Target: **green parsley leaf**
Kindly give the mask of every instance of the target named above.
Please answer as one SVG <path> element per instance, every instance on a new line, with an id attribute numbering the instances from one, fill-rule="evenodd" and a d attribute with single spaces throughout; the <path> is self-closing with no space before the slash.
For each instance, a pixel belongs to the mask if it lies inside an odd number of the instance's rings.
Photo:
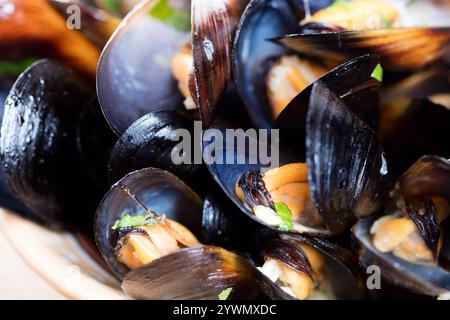
<path id="1" fill-rule="evenodd" d="M 121 0 L 104 0 L 105 5 L 108 10 L 115 14 L 116 14 L 120 15 L 122 10 L 121 9 Z"/>
<path id="2" fill-rule="evenodd" d="M 279 230 L 282 231 L 291 231 L 294 227 L 294 225 L 292 219 L 292 213 L 288 207 L 285 204 L 281 203 L 275 203 L 276 215 L 280 218 L 281 218 L 282 222 L 279 226 Z"/>
<path id="3" fill-rule="evenodd" d="M 332 8 L 338 8 L 346 10 L 350 10 L 351 8 L 351 4 L 349 0 L 337 0 L 329 7 Z"/>
<path id="4" fill-rule="evenodd" d="M 162 220 L 160 218 L 156 218 L 152 217 L 148 214 L 133 216 L 126 214 L 116 221 L 112 228 L 114 230 L 125 228 L 141 227 L 146 226 L 153 226 Z"/>
<path id="5" fill-rule="evenodd" d="M 191 13 L 189 9 L 180 8 L 176 8 L 170 4 L 170 0 L 160 0 L 150 11 L 150 15 L 155 18 L 181 31 L 186 32 L 190 31 L 191 27 Z"/>
<path id="6" fill-rule="evenodd" d="M 226 300 L 228 299 L 230 295 L 233 290 L 233 288 L 229 287 L 231 288 L 228 288 L 224 290 L 220 293 L 219 292 L 218 299 L 219 300 Z"/>
<path id="7" fill-rule="evenodd" d="M 383 69 L 381 65 L 382 64 L 378 64 L 373 71 L 371 75 L 371 77 L 381 82 L 383 81 Z"/>
<path id="8" fill-rule="evenodd" d="M 32 64 L 37 60 L 33 58 L 28 58 L 26 59 L 17 61 L 7 60 L 0 60 L 0 76 L 9 76 L 16 77 L 19 75 Z"/>
<path id="9" fill-rule="evenodd" d="M 381 22 L 381 24 L 383 28 L 391 28 L 393 24 L 393 21 L 390 20 L 383 15 L 380 16 Z"/>

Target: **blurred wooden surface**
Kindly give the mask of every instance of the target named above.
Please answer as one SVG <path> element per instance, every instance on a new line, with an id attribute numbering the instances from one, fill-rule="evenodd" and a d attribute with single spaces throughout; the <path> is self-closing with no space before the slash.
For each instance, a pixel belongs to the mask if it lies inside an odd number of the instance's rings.
<path id="1" fill-rule="evenodd" d="M 30 277 L 36 279 L 38 274 L 48 286 L 52 287 L 64 297 L 75 300 L 123 299 L 127 298 L 120 289 L 120 282 L 115 278 L 92 258 L 79 243 L 75 236 L 66 231 L 57 231 L 49 229 L 21 217 L 6 209 L 0 208 L 0 233 L 6 250 L 0 249 L 0 294 L 6 294 L 9 298 L 36 299 L 44 299 L 63 298 L 59 296 L 50 296 L 42 292 L 33 292 L 30 284 L 34 283 Z M 18 267 L 7 262 L 11 254 L 15 253 L 22 258 L 28 268 L 26 272 L 21 273 Z M 4 282 L 6 278 L 8 282 Z"/>
<path id="2" fill-rule="evenodd" d="M 23 262 L 5 238 L 1 232 L 0 235 L 0 300 L 11 299 L 34 299 L 45 300 L 64 299 L 64 297 L 58 293 Z"/>

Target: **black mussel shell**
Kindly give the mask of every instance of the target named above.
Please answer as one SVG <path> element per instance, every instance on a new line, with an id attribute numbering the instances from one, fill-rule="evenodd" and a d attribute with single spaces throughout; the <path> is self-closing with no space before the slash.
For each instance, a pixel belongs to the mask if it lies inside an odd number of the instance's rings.
<path id="1" fill-rule="evenodd" d="M 414 103 L 414 99 L 430 99 L 433 103 L 442 104 L 450 109 L 450 79 L 449 74 L 450 70 L 448 68 L 436 66 L 413 74 L 401 79 L 386 87 L 382 93 L 382 99 L 380 113 L 380 125 L 378 131 L 378 135 L 383 142 L 391 134 L 393 129 L 397 125 L 397 120 L 401 118 Z M 409 166 L 405 166 L 401 174 Z"/>
<path id="2" fill-rule="evenodd" d="M 425 66 L 445 56 L 449 51 L 450 27 L 438 27 L 436 28 L 406 28 L 390 29 L 368 30 L 349 30 L 330 32 L 304 33 L 292 34 L 274 39 L 274 41 L 300 53 L 341 61 L 348 57 L 369 53 L 374 54 L 379 54 L 383 65 L 386 69 L 394 71 L 404 71 L 415 70 Z"/>
<path id="3" fill-rule="evenodd" d="M 338 96 L 343 100 L 349 110 L 376 130 L 379 119 L 380 87 L 380 83 L 371 77 L 373 72 L 379 62 L 379 58 L 375 55 L 363 55 L 340 65 L 325 75 L 319 80 L 327 85 Z M 306 134 L 306 120 L 312 89 L 314 84 L 312 84 L 291 101 L 279 116 L 274 127 L 280 129 L 280 135 L 283 142 L 289 145 L 292 149 L 296 150 L 302 155 L 305 151 L 303 141 Z"/>
<path id="4" fill-rule="evenodd" d="M 246 215 L 242 214 L 241 210 L 231 201 L 215 183 L 211 181 L 209 188 L 209 192 L 205 199 L 203 209 L 203 227 L 206 243 L 233 250 L 247 257 L 251 257 L 252 260 L 258 260 L 260 256 L 260 249 L 267 241 L 275 236 L 276 232 L 257 223 Z"/>
<path id="5" fill-rule="evenodd" d="M 214 126 L 240 128 L 245 129 L 252 128 L 253 126 L 252 122 L 247 113 L 242 111 L 246 109 L 235 86 L 234 82 L 229 82 L 228 87 L 216 108 L 214 116 Z"/>
<path id="6" fill-rule="evenodd" d="M 233 73 L 237 88 L 247 108 L 247 111 L 256 127 L 263 128 L 271 128 L 273 120 L 270 112 L 268 99 L 266 93 L 266 84 L 264 80 L 266 78 L 267 72 L 273 60 L 289 52 L 289 50 L 271 43 L 266 39 L 295 31 L 298 29 L 298 18 L 287 1 L 283 0 L 252 0 L 247 7 L 242 16 L 236 34 L 233 52 Z"/>
<path id="7" fill-rule="evenodd" d="M 450 158 L 450 145 L 447 140 L 450 135 L 450 110 L 443 106 L 433 103 L 426 99 L 415 99 L 410 105 L 394 123 L 388 132 L 386 132 L 382 142 L 385 149 L 389 163 L 394 172 L 398 175 L 405 171 L 421 157 L 425 155 L 432 154 L 448 158 Z"/>
<path id="8" fill-rule="evenodd" d="M 288 0 L 293 5 L 294 9 L 298 11 L 298 15 L 301 17 L 305 17 L 308 13 L 313 14 L 321 9 L 325 8 L 329 6 L 335 2 L 335 0 L 316 0 L 310 1 L 306 0 Z"/>
<path id="9" fill-rule="evenodd" d="M 327 226 L 333 234 L 338 234 L 349 228 L 356 218 L 366 216 L 379 210 L 387 194 L 386 188 L 389 182 L 388 167 L 384 154 L 373 130 L 353 113 L 349 109 L 343 100 L 328 87 L 326 83 L 318 81 L 313 86 L 307 117 L 306 140 L 306 157 L 309 169 L 308 174 L 311 196 L 315 207 L 324 219 Z"/>
<path id="10" fill-rule="evenodd" d="M 124 188 L 128 190 L 145 206 L 158 214 L 163 214 L 169 219 L 174 220 L 185 226 L 201 241 L 202 237 L 202 201 L 188 186 L 171 173 L 156 168 L 148 168 L 129 174 L 116 183 L 105 196 L 97 210 L 95 221 L 95 235 L 97 244 L 104 258 L 115 275 L 121 278 L 129 271 L 127 267 L 117 261 L 113 252 L 116 233 L 111 229 L 115 222 L 126 214 L 133 216 L 145 214 L 144 209 L 128 195 Z"/>
<path id="11" fill-rule="evenodd" d="M 236 185 L 243 175 L 251 171 L 258 171 L 265 168 L 269 168 L 270 164 L 264 163 L 259 159 L 251 159 L 248 147 L 244 150 L 236 147 L 234 137 L 227 134 L 226 129 L 218 128 L 213 129 L 224 138 L 220 144 L 212 140 L 208 135 L 204 135 L 203 142 L 204 158 L 208 169 L 213 178 L 230 200 L 244 213 L 262 227 L 266 226 L 256 218 L 251 208 L 242 202 L 236 194 Z M 298 162 L 298 156 L 280 146 L 280 155 L 279 160 L 280 166 L 289 163 Z M 322 234 L 329 234 L 324 230 L 305 228 L 307 232 Z M 248 146 L 258 146 L 258 141 L 251 137 L 247 140 Z M 210 154 L 210 147 L 214 147 L 215 154 Z M 274 137 L 268 137 L 268 148 L 270 148 L 270 139 Z M 275 232 L 277 229 L 266 227 Z M 230 146 L 234 146 L 233 150 Z"/>
<path id="12" fill-rule="evenodd" d="M 175 147 L 179 144 L 184 137 L 179 135 L 182 129 L 184 133 L 189 134 L 189 143 L 194 143 L 198 140 L 191 141 L 191 137 L 194 137 L 194 120 L 183 112 L 179 111 L 161 111 L 148 114 L 134 122 L 122 135 L 112 150 L 108 168 L 109 181 L 113 183 L 119 180 L 127 174 L 133 171 L 149 167 L 154 167 L 166 170 L 186 181 L 194 175 L 198 170 L 200 166 L 193 163 L 175 164 L 172 160 L 172 154 L 176 151 Z M 177 156 L 183 151 L 193 154 L 193 150 L 200 149 L 200 145 L 196 148 L 192 145 L 190 150 L 178 150 Z"/>
<path id="13" fill-rule="evenodd" d="M 388 87 L 383 91 L 382 98 L 382 102 L 383 106 L 388 103 L 394 102 L 405 99 L 424 99 L 435 94 L 449 92 L 450 90 L 450 76 L 449 78 L 450 69 L 440 66 L 431 68 L 412 74 Z"/>
<path id="14" fill-rule="evenodd" d="M 244 10 L 249 0 L 215 0 L 214 6 L 203 0 L 192 0 L 192 46 L 194 66 L 193 67 L 193 75 L 190 86 L 192 96 L 196 105 L 199 109 L 203 124 L 207 127 L 211 126 L 214 122 L 215 110 L 232 77 L 232 55 L 233 41 L 240 16 Z"/>
<path id="15" fill-rule="evenodd" d="M 448 269 L 438 266 L 437 267 L 427 266 L 410 263 L 391 254 L 382 253 L 377 250 L 372 243 L 370 232 L 371 227 L 378 217 L 374 216 L 359 220 L 357 224 L 353 227 L 353 235 L 355 239 L 355 247 L 359 256 L 360 262 L 364 267 L 375 265 L 381 267 L 381 274 L 383 278 L 397 286 L 409 289 L 416 293 L 432 296 L 437 296 L 446 293 L 450 290 L 450 274 Z M 449 245 L 450 241 L 446 240 L 445 246 Z"/>
<path id="16" fill-rule="evenodd" d="M 296 261 L 298 258 L 296 253 L 290 251 L 295 247 L 297 242 L 309 245 L 319 251 L 324 256 L 324 272 L 328 277 L 327 281 L 330 281 L 330 285 L 332 293 L 337 300 L 362 299 L 365 294 L 364 283 L 357 259 L 350 250 L 344 248 L 338 245 L 334 242 L 319 238 L 307 237 L 300 235 L 281 235 L 281 239 L 272 240 L 267 246 L 265 251 L 266 255 L 269 254 L 268 249 L 277 250 L 277 248 L 284 249 L 275 257 L 285 263 L 296 265 L 302 265 L 302 261 Z"/>
<path id="17" fill-rule="evenodd" d="M 277 299 L 291 299 L 290 297 L 263 275 L 245 259 L 236 254 L 221 248 L 209 246 L 201 246 L 183 249 L 173 254 L 161 258 L 151 263 L 129 272 L 125 277 L 122 286 L 124 292 L 134 298 L 150 300 L 194 300 L 198 299 L 209 300 L 218 300 L 219 294 L 227 289 L 232 289 L 228 300 Z"/>
<path id="18" fill-rule="evenodd" d="M 113 147 L 117 140 L 117 136 L 112 131 L 108 125 L 102 113 L 96 97 L 93 97 L 90 101 L 84 108 L 80 117 L 77 128 L 77 143 L 79 154 L 85 166 L 87 172 L 91 178 L 98 186 L 102 190 L 107 191 L 110 185 L 108 181 L 107 172 L 108 161 Z"/>
<path id="19" fill-rule="evenodd" d="M 47 60 L 41 60 L 32 65 L 18 78 L 6 100 L 0 139 L 1 159 L 6 180 L 16 197 L 41 217 L 49 221 L 58 222 L 70 217 L 74 219 L 88 214 L 86 205 L 92 197 L 90 182 L 85 173 L 82 164 L 79 160 L 76 143 L 76 130 L 77 122 L 83 106 L 92 95 L 74 71 L 58 63 Z"/>
<path id="20" fill-rule="evenodd" d="M 401 259 L 390 253 L 382 253 L 373 245 L 370 230 L 373 224 L 379 217 L 375 216 L 360 220 L 353 228 L 353 240 L 359 256 L 360 262 L 363 266 L 378 265 L 381 269 L 383 278 L 396 285 L 410 290 L 416 293 L 432 296 L 437 296 L 450 292 L 450 274 L 449 270 L 450 252 L 450 234 L 445 230 L 449 225 L 445 220 L 444 225 L 444 243 L 437 264 L 433 266 L 413 263 Z M 435 156 L 425 156 L 418 160 L 399 180 L 399 192 L 407 202 L 434 196 L 440 196 L 450 202 L 450 160 Z"/>
<path id="21" fill-rule="evenodd" d="M 11 191 L 9 187 L 3 172 L 3 169 L 0 169 L 0 205 L 1 207 L 10 209 L 16 212 L 24 214 L 28 216 L 34 216 L 34 214 L 15 197 Z M 8 77 L 0 77 L 0 122 L 2 121 L 4 112 L 4 103 L 8 95 L 10 90 L 14 83 L 14 81 Z"/>
<path id="22" fill-rule="evenodd" d="M 177 87 L 177 83 L 172 74 L 171 60 L 175 53 L 179 51 L 182 44 L 190 41 L 189 34 L 189 21 L 173 20 L 164 21 L 160 20 L 154 10 L 159 6 L 167 6 L 166 1 L 158 0 L 156 1 L 145 1 L 134 8 L 122 22 L 110 40 L 102 53 L 98 68 L 97 79 L 97 87 L 100 104 L 109 124 L 117 135 L 122 134 L 133 122 L 150 112 L 161 110 L 184 110 L 183 98 Z M 179 9 L 180 17 L 190 17 L 189 0 L 182 0 L 182 5 L 188 7 Z"/>
<path id="23" fill-rule="evenodd" d="M 367 78 L 378 63 L 375 56 L 363 56 L 352 61 L 335 71 L 335 75 L 316 82 L 312 88 L 310 94 L 302 93 L 297 97 L 285 112 L 293 114 L 287 119 L 294 119 L 296 114 L 304 114 L 303 118 L 296 118 L 299 125 L 295 131 L 291 131 L 296 139 L 296 145 L 290 145 L 299 150 L 306 146 L 306 159 L 309 169 L 309 183 L 314 206 L 326 223 L 327 230 L 311 228 L 306 228 L 301 232 L 323 236 L 341 233 L 349 228 L 357 218 L 377 212 L 387 194 L 388 174 L 388 167 L 375 133 L 367 123 L 360 119 L 352 108 L 360 114 L 368 115 L 375 112 L 370 109 L 377 109 L 379 84 Z M 231 200 L 246 214 L 257 221 L 251 209 L 242 203 L 235 193 L 236 183 L 245 173 L 263 168 L 261 163 L 249 164 L 248 150 L 227 149 L 227 145 L 235 145 L 226 143 L 223 148 L 216 151 L 226 159 L 228 154 L 234 160 L 233 165 L 214 162 L 207 165 L 212 175 Z M 282 149 L 280 153 L 280 164 L 304 161 L 301 156 L 291 154 Z M 367 83 L 353 83 L 352 77 L 367 79 Z M 366 69 L 361 70 L 358 66 L 364 66 L 363 62 L 370 63 L 370 71 Z M 357 102 L 368 101 L 367 109 L 359 107 Z M 259 145 L 257 141 L 250 141 L 247 145 Z M 238 158 L 244 159 L 244 162 L 237 162 Z M 338 83 L 345 84 L 341 88 Z M 348 83 L 354 84 L 353 89 Z M 226 133 L 222 132 L 227 139 Z"/>
<path id="24" fill-rule="evenodd" d="M 400 192 L 406 201 L 414 201 L 425 197 L 438 196 L 442 197 L 450 203 L 450 160 L 437 156 L 424 156 L 417 161 L 399 180 Z"/>

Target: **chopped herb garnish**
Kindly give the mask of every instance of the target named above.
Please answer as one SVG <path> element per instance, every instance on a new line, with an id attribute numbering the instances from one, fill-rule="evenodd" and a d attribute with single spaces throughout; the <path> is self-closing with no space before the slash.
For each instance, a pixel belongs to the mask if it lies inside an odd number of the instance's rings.
<path id="1" fill-rule="evenodd" d="M 185 8 L 177 8 L 171 5 L 169 0 L 160 0 L 150 11 L 150 15 L 155 18 L 181 31 L 186 32 L 190 31 L 191 25 L 191 14 L 189 9 Z"/>
<path id="2" fill-rule="evenodd" d="M 410 6 L 416 3 L 418 1 L 416 0 L 410 0 L 407 2 L 407 6 Z"/>
<path id="3" fill-rule="evenodd" d="M 292 213 L 288 207 L 285 204 L 281 203 L 275 203 L 276 214 L 282 221 L 282 222 L 279 226 L 279 230 L 282 231 L 290 231 L 294 228 Z"/>
<path id="4" fill-rule="evenodd" d="M 27 68 L 33 63 L 37 60 L 33 58 L 28 58 L 26 59 L 17 61 L 7 60 L 0 60 L 0 76 L 9 76 L 16 77 L 19 75 Z"/>
<path id="5" fill-rule="evenodd" d="M 347 10 L 351 9 L 351 5 L 349 0 L 337 0 L 329 7 L 332 8 L 338 8 Z"/>
<path id="6" fill-rule="evenodd" d="M 228 299 L 230 295 L 233 290 L 233 288 L 228 288 L 224 290 L 218 295 L 218 300 L 226 300 Z"/>
<path id="7" fill-rule="evenodd" d="M 381 65 L 382 64 L 377 64 L 377 65 L 373 71 L 371 75 L 371 77 L 381 82 L 383 81 L 383 69 Z"/>
<path id="8" fill-rule="evenodd" d="M 121 7 L 120 0 L 105 0 L 105 5 L 109 11 L 110 11 L 116 14 L 121 14 Z"/>
<path id="9" fill-rule="evenodd" d="M 148 214 L 133 216 L 126 214 L 116 221 L 112 228 L 114 230 L 120 229 L 123 228 L 130 228 L 139 227 L 150 226 L 150 227 L 155 225 L 161 221 L 161 218 L 150 216 L 152 215 Z"/>
<path id="10" fill-rule="evenodd" d="M 381 22 L 381 26 L 384 28 L 391 28 L 393 24 L 393 21 L 390 20 L 383 15 L 381 15 L 380 18 Z"/>

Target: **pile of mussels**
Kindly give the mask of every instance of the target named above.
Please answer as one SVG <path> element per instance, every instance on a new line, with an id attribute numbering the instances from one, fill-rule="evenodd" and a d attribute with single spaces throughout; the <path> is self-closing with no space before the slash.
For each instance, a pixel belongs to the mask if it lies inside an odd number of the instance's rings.
<path id="1" fill-rule="evenodd" d="M 0 102 L 2 109 L 0 153 L 2 167 L 0 204 L 56 230 L 75 231 L 91 254 L 119 279 L 124 293 L 136 299 L 317 299 L 450 298 L 450 238 L 449 234 L 450 190 L 450 1 L 366 0 L 152 0 L 142 1 L 0 0 Z M 279 129 L 279 167 L 256 163 L 173 164 L 172 158 L 178 130 L 194 134 L 194 121 L 222 133 L 231 128 Z M 224 143 L 221 152 L 235 158 L 246 157 L 248 151 Z M 378 270 L 382 280 L 374 279 Z"/>

